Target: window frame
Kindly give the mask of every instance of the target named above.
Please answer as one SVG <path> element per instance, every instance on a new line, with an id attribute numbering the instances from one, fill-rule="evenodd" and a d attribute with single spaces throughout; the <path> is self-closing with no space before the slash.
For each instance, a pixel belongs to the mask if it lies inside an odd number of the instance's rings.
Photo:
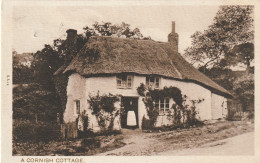
<path id="1" fill-rule="evenodd" d="M 74 115 L 79 115 L 80 113 L 80 108 L 81 110 L 80 105 L 80 100 L 74 100 Z"/>
<path id="2" fill-rule="evenodd" d="M 133 87 L 133 81 L 134 77 L 133 75 L 121 74 L 120 75 L 116 75 L 116 84 L 117 88 L 122 89 L 132 89 Z"/>
<path id="3" fill-rule="evenodd" d="M 159 89 L 161 84 L 161 77 L 155 76 L 146 76 L 146 87 L 150 87 L 154 89 Z M 153 83 L 152 80 L 151 79 L 153 79 Z M 157 85 L 158 83 L 158 87 Z"/>
<path id="4" fill-rule="evenodd" d="M 159 113 L 159 115 L 165 115 L 169 113 L 167 111 L 171 110 L 170 109 L 170 98 L 166 97 L 167 98 L 159 99 L 158 98 L 158 102 L 156 99 L 155 104 L 156 109 L 158 109 Z M 162 102 L 163 100 L 163 104 Z"/>

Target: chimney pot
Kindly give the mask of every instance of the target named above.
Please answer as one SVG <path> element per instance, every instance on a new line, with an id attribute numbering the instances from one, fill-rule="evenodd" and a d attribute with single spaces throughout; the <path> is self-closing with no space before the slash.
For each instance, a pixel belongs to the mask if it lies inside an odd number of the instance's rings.
<path id="1" fill-rule="evenodd" d="M 77 34 L 77 30 L 72 29 L 68 29 L 66 32 L 67 34 L 67 38 L 75 37 Z"/>
<path id="2" fill-rule="evenodd" d="M 172 33 L 175 33 L 175 21 L 172 21 Z"/>

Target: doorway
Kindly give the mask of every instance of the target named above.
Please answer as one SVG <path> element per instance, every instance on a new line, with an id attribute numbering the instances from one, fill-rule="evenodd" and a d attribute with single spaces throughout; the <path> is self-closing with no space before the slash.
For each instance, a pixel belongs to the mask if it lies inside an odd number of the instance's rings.
<path id="1" fill-rule="evenodd" d="M 133 128 L 131 129 L 139 128 L 138 115 L 138 97 L 122 97 L 121 100 L 122 107 L 121 110 L 121 127 L 124 128 Z M 127 126 L 127 115 L 128 111 L 134 111 L 136 119 L 136 126 Z"/>

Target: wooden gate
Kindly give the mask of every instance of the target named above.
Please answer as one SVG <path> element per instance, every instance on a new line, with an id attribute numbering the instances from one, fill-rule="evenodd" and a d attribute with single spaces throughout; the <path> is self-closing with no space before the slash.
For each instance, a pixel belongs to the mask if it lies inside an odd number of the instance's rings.
<path id="1" fill-rule="evenodd" d="M 237 101 L 233 100 L 228 100 L 227 103 L 228 114 L 227 117 L 228 120 L 241 120 L 243 115 L 243 111 L 242 104 Z"/>

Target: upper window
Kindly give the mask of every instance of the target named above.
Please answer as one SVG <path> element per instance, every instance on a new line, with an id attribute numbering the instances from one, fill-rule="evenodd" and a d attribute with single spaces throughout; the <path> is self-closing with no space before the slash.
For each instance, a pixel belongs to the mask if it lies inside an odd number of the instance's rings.
<path id="1" fill-rule="evenodd" d="M 165 99 L 156 100 L 155 103 L 155 109 L 156 107 L 159 111 L 159 114 L 162 115 L 167 114 L 169 111 L 169 98 L 163 98 Z"/>
<path id="2" fill-rule="evenodd" d="M 80 114 L 80 100 L 75 100 L 75 114 L 78 114 L 76 115 Z"/>
<path id="3" fill-rule="evenodd" d="M 159 88 L 160 84 L 160 78 L 158 77 L 146 77 L 146 86 L 154 88 Z"/>
<path id="4" fill-rule="evenodd" d="M 133 78 L 133 76 L 131 75 L 126 75 L 122 74 L 124 75 L 118 75 L 117 78 L 117 87 L 120 88 L 132 88 Z"/>

